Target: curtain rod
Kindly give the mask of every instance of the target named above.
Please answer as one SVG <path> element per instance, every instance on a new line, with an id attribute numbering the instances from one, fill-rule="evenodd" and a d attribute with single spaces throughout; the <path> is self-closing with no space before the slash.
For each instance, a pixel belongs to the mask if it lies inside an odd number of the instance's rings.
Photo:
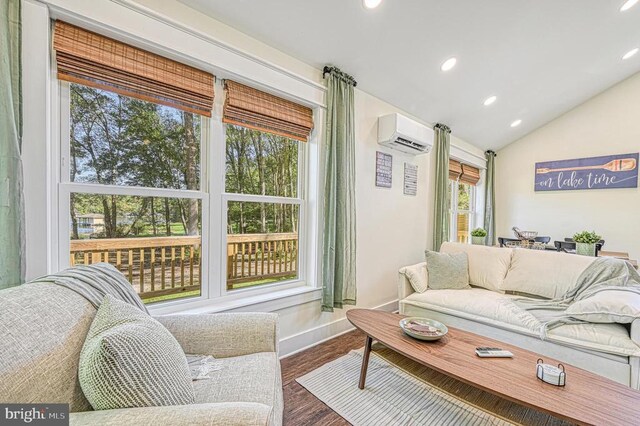
<path id="1" fill-rule="evenodd" d="M 357 81 L 350 75 L 342 71 L 338 68 L 337 67 L 325 66 L 323 69 L 323 79 L 326 74 L 334 72 L 344 80 L 350 83 L 355 87 L 357 86 Z"/>

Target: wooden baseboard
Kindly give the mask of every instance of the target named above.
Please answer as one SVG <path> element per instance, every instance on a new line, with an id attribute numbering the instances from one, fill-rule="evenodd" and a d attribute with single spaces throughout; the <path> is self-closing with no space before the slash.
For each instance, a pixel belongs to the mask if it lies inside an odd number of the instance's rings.
<path id="1" fill-rule="evenodd" d="M 353 330 L 355 329 L 345 317 L 304 331 L 280 340 L 280 358 L 284 358 L 314 346 L 328 340 Z M 372 308 L 373 309 L 394 312 L 398 310 L 398 299 Z"/>

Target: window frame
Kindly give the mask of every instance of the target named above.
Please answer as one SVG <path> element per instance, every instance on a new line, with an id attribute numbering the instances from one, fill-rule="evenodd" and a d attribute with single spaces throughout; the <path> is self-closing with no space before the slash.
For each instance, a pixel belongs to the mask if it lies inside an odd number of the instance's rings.
<path id="1" fill-rule="evenodd" d="M 225 125 L 222 121 L 222 110 L 225 97 L 221 79 L 216 79 L 214 107 L 211 118 L 201 116 L 200 190 L 192 190 L 97 184 L 70 181 L 70 83 L 58 80 L 52 71 L 52 147 L 50 155 L 54 180 L 50 201 L 53 228 L 51 247 L 58 247 L 51 263 L 60 270 L 70 267 L 70 193 L 81 193 L 202 199 L 201 260 L 202 276 L 199 296 L 172 299 L 148 305 L 151 311 L 163 314 L 232 303 L 236 306 L 243 306 L 242 298 L 252 305 L 257 300 L 271 300 L 275 298 L 271 293 L 282 290 L 282 298 L 297 288 L 318 291 L 317 263 L 319 254 L 317 229 L 318 211 L 309 211 L 309 202 L 317 208 L 319 192 L 319 169 L 318 124 L 307 142 L 299 142 L 297 198 L 225 193 L 226 143 Z M 273 202 L 298 205 L 299 211 L 298 248 L 298 278 L 258 286 L 227 290 L 227 231 L 227 205 L 229 201 Z M 318 107 L 313 107 L 315 123 L 321 122 L 323 111 Z"/>
<path id="2" fill-rule="evenodd" d="M 200 141 L 200 190 L 194 190 L 117 185 L 105 185 L 97 183 L 77 182 L 70 182 L 70 153 L 71 143 L 70 138 L 71 112 L 70 83 L 56 79 L 58 84 L 59 102 L 59 151 L 58 155 L 59 165 L 57 202 L 58 210 L 58 266 L 60 270 L 70 267 L 70 193 L 85 194 L 94 194 L 193 199 L 201 200 L 201 253 L 210 252 L 209 241 L 210 215 L 208 183 L 208 156 L 210 140 L 210 119 L 200 115 L 201 122 Z M 201 256 L 200 264 L 201 272 L 200 295 L 192 297 L 178 298 L 166 302 L 181 300 L 201 300 L 209 297 L 210 286 L 203 284 L 210 282 L 209 275 L 210 263 L 206 256 Z"/>
<path id="3" fill-rule="evenodd" d="M 451 196 L 449 210 L 449 214 L 450 232 L 449 241 L 454 242 L 458 242 L 458 233 L 457 214 L 467 214 L 469 218 L 469 230 L 468 241 L 471 242 L 471 230 L 475 227 L 477 210 L 476 211 L 477 191 L 477 186 L 467 184 L 470 188 L 469 209 L 458 209 L 458 185 L 460 184 L 459 179 L 455 180 L 450 179 L 450 184 Z"/>
<path id="4" fill-rule="evenodd" d="M 306 166 L 307 158 L 308 142 L 297 141 L 298 145 L 297 197 L 289 197 L 249 194 L 231 193 L 224 191 L 222 195 L 222 210 L 221 225 L 223 238 L 222 243 L 221 263 L 224 274 L 221 278 L 221 290 L 223 296 L 247 293 L 257 289 L 287 288 L 298 283 L 303 283 L 307 281 L 306 270 L 306 237 L 307 232 L 306 221 L 307 168 Z M 279 281 L 274 283 L 229 290 L 227 286 L 227 278 L 228 274 L 227 267 L 227 232 L 228 206 L 229 202 L 256 202 L 294 205 L 298 205 L 298 253 L 297 278 Z M 223 149 L 226 149 L 226 124 L 222 123 Z M 226 170 L 226 156 L 223 169 Z M 223 188 L 226 188 L 226 181 L 223 181 Z"/>

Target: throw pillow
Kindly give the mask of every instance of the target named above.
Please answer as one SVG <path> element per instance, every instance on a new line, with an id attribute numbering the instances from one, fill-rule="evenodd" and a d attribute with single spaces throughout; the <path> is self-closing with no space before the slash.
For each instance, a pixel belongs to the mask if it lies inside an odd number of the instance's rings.
<path id="1" fill-rule="evenodd" d="M 184 405 L 194 403 L 195 397 L 190 371 L 185 354 L 176 340 L 166 328 L 150 316 L 134 306 L 107 295 L 99 308 L 93 321 L 80 354 L 79 369 L 79 379 L 80 385 L 88 401 L 95 410 L 156 406 Z"/>
<path id="2" fill-rule="evenodd" d="M 404 267 L 401 271 L 409 281 L 412 287 L 416 292 L 421 293 L 427 290 L 428 286 L 428 279 L 426 265 L 424 262 L 418 264 Z"/>
<path id="3" fill-rule="evenodd" d="M 426 261 L 426 266 L 428 277 L 428 284 L 430 289 L 465 289 L 470 288 L 469 282 L 468 258 L 466 253 L 440 253 L 432 251 L 425 251 Z"/>
<path id="4" fill-rule="evenodd" d="M 640 295 L 622 288 L 619 290 L 607 290 L 599 292 L 588 298 L 572 303 L 568 308 L 565 313 L 574 318 L 585 321 L 595 323 L 630 323 L 640 317 Z"/>

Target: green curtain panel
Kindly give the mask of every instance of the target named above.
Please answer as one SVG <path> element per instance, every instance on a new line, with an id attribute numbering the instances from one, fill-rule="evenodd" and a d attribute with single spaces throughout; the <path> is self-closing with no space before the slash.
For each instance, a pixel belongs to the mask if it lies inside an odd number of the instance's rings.
<path id="1" fill-rule="evenodd" d="M 485 206 L 484 227 L 487 232 L 487 244 L 491 246 L 495 245 L 495 196 L 494 183 L 495 163 L 496 153 L 490 150 L 485 152 L 487 163 L 485 186 Z"/>
<path id="2" fill-rule="evenodd" d="M 449 240 L 449 211 L 450 207 L 449 192 L 449 167 L 450 145 L 450 128 L 442 124 L 436 124 L 434 127 L 434 139 L 436 163 L 435 176 L 435 192 L 434 215 L 433 242 L 433 250 L 438 251 L 442 243 Z"/>
<path id="3" fill-rule="evenodd" d="M 24 246 L 22 178 L 22 167 L 20 155 L 21 147 L 22 121 L 21 77 L 21 0 L 1 0 L 0 5 L 0 166 L 0 289 L 20 284 L 24 281 Z"/>
<path id="4" fill-rule="evenodd" d="M 355 144 L 354 111 L 354 79 L 336 68 L 325 67 L 325 76 L 327 83 L 327 107 L 325 123 L 324 152 L 325 169 L 324 198 L 323 256 L 322 267 L 323 294 L 322 311 L 331 312 L 336 308 L 341 308 L 345 305 L 356 305 L 356 231 L 355 186 Z"/>

